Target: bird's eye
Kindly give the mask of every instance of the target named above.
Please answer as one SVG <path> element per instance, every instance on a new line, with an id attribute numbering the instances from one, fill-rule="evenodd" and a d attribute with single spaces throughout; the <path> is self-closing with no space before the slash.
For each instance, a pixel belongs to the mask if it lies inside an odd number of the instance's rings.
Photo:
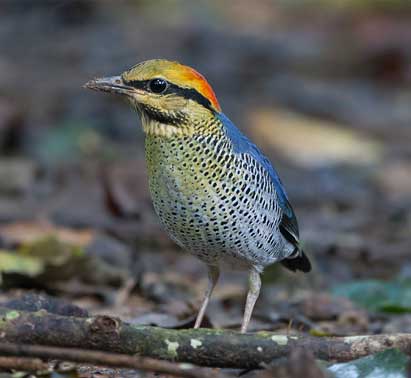
<path id="1" fill-rule="evenodd" d="M 168 87 L 168 82 L 160 78 L 155 78 L 149 82 L 149 88 L 151 92 L 158 94 L 163 93 Z"/>

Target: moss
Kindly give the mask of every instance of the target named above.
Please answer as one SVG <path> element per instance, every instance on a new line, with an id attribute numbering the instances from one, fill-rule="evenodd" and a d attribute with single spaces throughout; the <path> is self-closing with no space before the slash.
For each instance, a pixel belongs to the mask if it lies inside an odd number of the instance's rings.
<path id="1" fill-rule="evenodd" d="M 274 335 L 271 337 L 272 341 L 276 342 L 278 345 L 283 346 L 288 344 L 288 337 L 283 335 Z"/>
<path id="2" fill-rule="evenodd" d="M 6 321 L 13 320 L 19 317 L 20 315 L 21 314 L 17 311 L 13 311 L 15 310 L 11 311 L 10 311 L 6 313 L 5 317 Z"/>
<path id="3" fill-rule="evenodd" d="M 197 348 L 202 346 L 202 341 L 198 339 L 194 339 L 194 338 L 190 340 L 190 344 L 192 348 L 197 349 Z"/>
<path id="4" fill-rule="evenodd" d="M 167 339 L 165 339 L 165 342 L 167 346 L 167 351 L 169 355 L 170 358 L 177 358 L 178 356 L 177 350 L 179 346 L 179 343 L 177 342 L 173 342 Z"/>
<path id="5" fill-rule="evenodd" d="M 330 336 L 332 335 L 328 332 L 324 331 L 320 329 L 314 329 L 316 328 L 309 330 L 309 334 L 312 336 L 321 337 L 325 337 Z"/>

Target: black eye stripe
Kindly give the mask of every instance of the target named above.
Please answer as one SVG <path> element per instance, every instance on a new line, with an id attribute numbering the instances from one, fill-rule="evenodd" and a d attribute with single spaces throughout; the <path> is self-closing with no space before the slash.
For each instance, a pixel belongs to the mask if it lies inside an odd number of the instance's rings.
<path id="1" fill-rule="evenodd" d="M 169 94 L 175 94 L 179 96 L 183 97 L 187 99 L 190 99 L 200 104 L 209 110 L 215 113 L 215 109 L 212 106 L 210 101 L 196 90 L 192 88 L 184 88 L 172 83 L 168 82 L 168 87 L 162 94 L 166 95 Z M 128 81 L 123 79 L 124 83 L 137 89 L 145 90 L 145 91 L 149 90 L 149 85 L 152 80 L 132 80 Z"/>
<path id="2" fill-rule="evenodd" d="M 215 111 L 212 106 L 210 101 L 196 90 L 192 88 L 188 89 L 189 88 L 183 88 L 173 84 L 170 84 L 170 86 L 168 90 L 163 93 L 167 94 L 167 92 L 176 94 L 187 99 L 190 99 L 194 101 L 203 106 L 209 110 L 213 112 L 215 112 Z"/>
<path id="3" fill-rule="evenodd" d="M 127 81 L 128 80 L 123 79 L 124 84 L 128 85 L 129 86 L 133 87 L 137 89 L 146 90 L 149 82 L 150 82 L 149 80 L 139 81 L 135 80 L 131 80 Z"/>

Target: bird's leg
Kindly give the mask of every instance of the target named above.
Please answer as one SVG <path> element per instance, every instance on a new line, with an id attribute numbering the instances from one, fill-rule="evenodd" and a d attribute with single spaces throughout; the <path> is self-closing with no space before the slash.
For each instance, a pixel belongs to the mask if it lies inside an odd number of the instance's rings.
<path id="1" fill-rule="evenodd" d="M 241 329 L 241 333 L 246 333 L 251 317 L 253 310 L 254 306 L 259 295 L 260 290 L 261 286 L 261 281 L 260 274 L 253 268 L 251 268 L 249 276 L 249 290 L 247 296 L 244 314 Z"/>
<path id="2" fill-rule="evenodd" d="M 194 328 L 199 328 L 201 325 L 209 300 L 218 280 L 220 271 L 219 272 L 219 267 L 215 266 L 208 265 L 208 286 L 200 309 L 195 322 Z"/>

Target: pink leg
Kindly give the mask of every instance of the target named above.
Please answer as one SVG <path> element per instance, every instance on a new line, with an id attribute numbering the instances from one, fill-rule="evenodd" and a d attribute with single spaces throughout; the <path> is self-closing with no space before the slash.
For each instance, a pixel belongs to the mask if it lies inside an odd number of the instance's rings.
<path id="1" fill-rule="evenodd" d="M 208 285 L 207 290 L 200 309 L 195 322 L 194 328 L 199 328 L 201 325 L 206 309 L 210 299 L 212 293 L 217 283 L 219 276 L 220 271 L 218 267 L 209 265 L 208 268 Z"/>
<path id="2" fill-rule="evenodd" d="M 244 314 L 241 329 L 241 333 L 246 333 L 250 321 L 254 306 L 259 295 L 260 290 L 261 286 L 261 281 L 260 274 L 253 268 L 251 268 L 249 276 L 249 290 L 247 296 Z"/>

